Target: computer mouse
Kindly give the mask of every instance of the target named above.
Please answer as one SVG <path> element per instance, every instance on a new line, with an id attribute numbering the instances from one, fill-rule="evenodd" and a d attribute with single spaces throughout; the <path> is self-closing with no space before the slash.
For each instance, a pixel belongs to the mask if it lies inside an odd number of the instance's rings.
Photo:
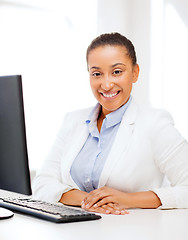
<path id="1" fill-rule="evenodd" d="M 9 218 L 13 217 L 14 213 L 11 211 L 7 209 L 0 207 L 0 220 Z"/>

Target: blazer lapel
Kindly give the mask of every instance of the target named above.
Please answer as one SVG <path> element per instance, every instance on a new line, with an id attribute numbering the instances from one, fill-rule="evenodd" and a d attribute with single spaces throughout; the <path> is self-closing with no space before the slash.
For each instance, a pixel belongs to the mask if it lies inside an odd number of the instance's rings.
<path id="1" fill-rule="evenodd" d="M 121 155 L 125 153 L 128 147 L 129 142 L 133 132 L 136 116 L 137 110 L 137 106 L 133 99 L 132 100 L 132 101 L 124 116 L 120 125 L 115 139 L 111 150 L 109 153 L 108 157 L 105 164 L 102 172 L 101 175 L 99 183 L 99 187 L 101 187 L 105 185 L 113 169 Z"/>

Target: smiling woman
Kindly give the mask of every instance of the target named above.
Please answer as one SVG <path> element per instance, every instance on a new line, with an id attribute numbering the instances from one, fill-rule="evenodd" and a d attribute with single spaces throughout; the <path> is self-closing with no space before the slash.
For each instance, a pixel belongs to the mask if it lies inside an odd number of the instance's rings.
<path id="1" fill-rule="evenodd" d="M 112 46 L 108 45 L 106 46 L 98 47 L 89 52 L 88 61 L 88 65 L 90 76 L 90 83 L 92 91 L 95 97 L 102 106 L 102 111 L 103 117 L 113 111 L 114 111 L 126 103 L 129 99 L 132 88 L 132 84 L 137 81 L 139 72 L 139 68 L 137 64 L 133 65 L 132 61 L 126 52 L 125 47 L 121 46 Z"/>
<path id="2" fill-rule="evenodd" d="M 79 206 L 89 211 L 110 214 L 127 214 L 127 208 L 188 208 L 188 143 L 174 127 L 173 120 L 170 114 L 166 110 L 153 109 L 144 107 L 135 102 L 131 95 L 133 84 L 137 81 L 139 73 L 139 67 L 136 61 L 136 56 L 132 42 L 118 33 L 103 34 L 92 41 L 87 51 L 87 62 L 92 92 L 97 100 L 97 105 L 91 108 L 68 113 L 65 118 L 60 131 L 49 155 L 44 165 L 38 172 L 33 185 L 34 198 L 52 202 L 60 202 L 67 205 Z M 162 186 L 165 175 L 172 184 L 168 186 Z"/>

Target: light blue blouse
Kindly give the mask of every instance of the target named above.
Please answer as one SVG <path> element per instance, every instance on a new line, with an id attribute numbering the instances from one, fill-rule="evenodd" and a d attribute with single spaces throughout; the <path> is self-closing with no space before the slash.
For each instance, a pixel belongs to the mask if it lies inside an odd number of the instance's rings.
<path id="1" fill-rule="evenodd" d="M 99 183 L 100 176 L 109 153 L 113 143 L 121 121 L 123 116 L 129 105 L 131 101 L 132 97 L 130 97 L 127 103 L 120 108 L 113 112 L 107 115 L 103 122 L 100 133 L 100 135 L 97 126 L 97 121 L 99 113 L 101 109 L 101 105 L 99 103 L 94 107 L 86 121 L 88 127 L 89 135 L 84 145 L 79 153 L 75 159 L 71 167 L 70 173 L 73 179 L 80 189 L 80 190 L 84 191 L 89 192 L 97 188 Z"/>

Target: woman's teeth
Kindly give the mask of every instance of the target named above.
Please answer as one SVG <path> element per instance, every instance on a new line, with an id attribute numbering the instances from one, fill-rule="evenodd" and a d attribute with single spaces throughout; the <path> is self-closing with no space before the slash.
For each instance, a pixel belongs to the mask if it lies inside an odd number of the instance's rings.
<path id="1" fill-rule="evenodd" d="M 108 97 L 108 98 L 116 96 L 118 93 L 117 91 L 116 93 L 106 94 L 107 93 L 102 93 L 104 97 Z"/>

